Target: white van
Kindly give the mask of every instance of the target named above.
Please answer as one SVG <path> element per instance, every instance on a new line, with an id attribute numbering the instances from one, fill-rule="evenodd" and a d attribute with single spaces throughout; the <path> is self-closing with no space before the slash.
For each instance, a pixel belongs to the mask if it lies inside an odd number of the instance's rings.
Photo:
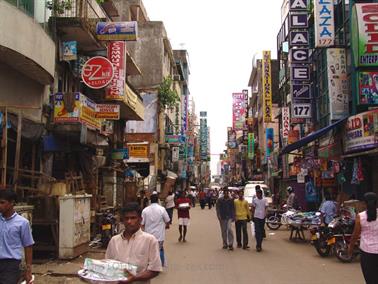
<path id="1" fill-rule="evenodd" d="M 264 196 L 267 200 L 269 205 L 270 204 L 272 203 L 272 199 L 270 190 L 268 186 L 262 181 L 251 181 L 246 184 L 244 188 L 244 195 L 245 201 L 246 199 L 248 203 L 251 207 L 252 201 L 255 197 L 256 199 L 256 186 L 259 185 L 263 192 L 263 198 Z"/>

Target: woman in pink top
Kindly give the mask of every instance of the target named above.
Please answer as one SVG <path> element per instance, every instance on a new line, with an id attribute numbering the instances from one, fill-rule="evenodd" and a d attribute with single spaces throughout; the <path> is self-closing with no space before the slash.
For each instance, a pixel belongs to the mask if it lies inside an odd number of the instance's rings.
<path id="1" fill-rule="evenodd" d="M 378 237 L 377 198 L 377 194 L 370 192 L 364 195 L 365 201 L 367 206 L 367 210 L 357 215 L 354 230 L 349 247 L 349 255 L 352 255 L 355 243 L 360 237 L 361 261 L 361 266 L 364 277 L 367 284 L 378 284 L 378 272 L 377 268 L 378 262 Z"/>

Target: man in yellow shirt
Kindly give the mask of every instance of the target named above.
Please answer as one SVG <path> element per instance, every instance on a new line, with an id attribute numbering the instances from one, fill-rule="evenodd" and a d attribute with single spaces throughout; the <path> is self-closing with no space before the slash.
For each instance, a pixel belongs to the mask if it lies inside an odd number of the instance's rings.
<path id="1" fill-rule="evenodd" d="M 236 218 L 235 224 L 236 230 L 237 248 L 249 249 L 248 242 L 247 222 L 249 222 L 251 218 L 251 212 L 250 212 L 248 203 L 244 198 L 244 193 L 241 189 L 241 191 L 239 191 L 239 198 L 234 200 L 235 214 L 235 220 Z M 243 241 L 242 238 L 242 232 L 243 234 Z"/>

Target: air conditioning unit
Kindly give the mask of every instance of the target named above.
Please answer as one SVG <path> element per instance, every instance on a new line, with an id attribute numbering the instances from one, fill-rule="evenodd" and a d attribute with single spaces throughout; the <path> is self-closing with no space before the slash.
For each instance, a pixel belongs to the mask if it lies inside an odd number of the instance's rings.
<path id="1" fill-rule="evenodd" d="M 176 81 L 181 81 L 181 76 L 179 75 L 173 75 L 173 80 Z"/>

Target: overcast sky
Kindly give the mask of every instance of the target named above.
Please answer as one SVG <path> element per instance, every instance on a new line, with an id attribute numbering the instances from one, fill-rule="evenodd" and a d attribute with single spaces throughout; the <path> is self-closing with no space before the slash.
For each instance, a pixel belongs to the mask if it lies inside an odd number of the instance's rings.
<path id="1" fill-rule="evenodd" d="M 272 50 L 272 58 L 276 58 L 276 37 L 281 25 L 281 5 L 284 0 L 235 0 L 231 1 L 219 0 L 143 0 L 150 20 L 164 22 L 169 38 L 174 49 L 187 49 L 189 54 L 191 71 L 189 82 L 190 92 L 196 103 L 196 111 L 208 111 L 208 124 L 211 128 L 211 154 L 219 154 L 224 150 L 227 137 L 227 127 L 232 125 L 232 93 L 240 91 L 247 88 L 252 66 L 252 58 L 255 53 L 261 54 L 262 50 Z M 220 157 L 212 155 L 212 174 L 216 174 L 216 164 Z"/>

